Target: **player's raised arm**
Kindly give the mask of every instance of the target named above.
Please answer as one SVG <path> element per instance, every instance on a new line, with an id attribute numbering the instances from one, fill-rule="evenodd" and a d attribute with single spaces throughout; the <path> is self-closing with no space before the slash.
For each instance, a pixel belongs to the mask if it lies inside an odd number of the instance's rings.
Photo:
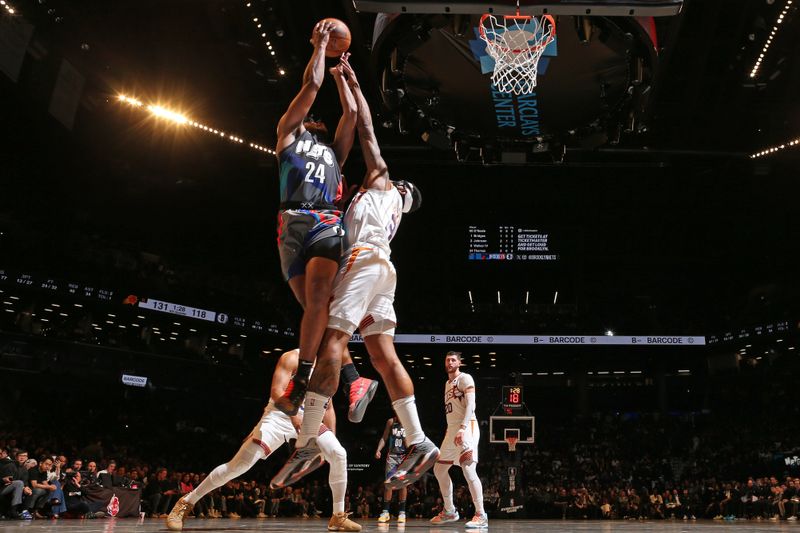
<path id="1" fill-rule="evenodd" d="M 305 70 L 303 78 L 303 84 L 299 92 L 289 105 L 286 112 L 281 118 L 277 127 L 277 140 L 276 152 L 279 153 L 293 142 L 298 129 L 302 127 L 303 121 L 308 114 L 313 104 L 324 79 L 325 53 L 333 26 L 333 22 L 320 22 L 314 28 L 311 39 L 314 50 Z"/>
<path id="2" fill-rule="evenodd" d="M 352 91 L 358 108 L 357 119 L 357 126 L 361 148 L 367 170 L 367 174 L 363 186 L 367 188 L 389 189 L 391 185 L 387 166 L 381 155 L 374 129 L 370 110 L 354 71 L 347 58 L 343 56 L 341 63 L 344 72 L 347 77 L 348 85 Z"/>
<path id="3" fill-rule="evenodd" d="M 342 108 L 342 115 L 338 123 L 333 142 L 331 146 L 334 151 L 339 163 L 340 168 L 343 168 L 346 160 L 352 148 L 354 140 L 357 114 L 357 105 L 354 97 L 347 84 L 347 80 L 344 75 L 342 63 L 329 70 L 335 81 L 339 95 Z M 350 54 L 346 52 L 342 57 L 346 60 Z"/>

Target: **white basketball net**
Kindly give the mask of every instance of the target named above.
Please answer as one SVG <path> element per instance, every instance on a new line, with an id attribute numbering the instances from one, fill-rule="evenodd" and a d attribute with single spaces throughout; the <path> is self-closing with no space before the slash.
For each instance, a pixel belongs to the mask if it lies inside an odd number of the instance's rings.
<path id="1" fill-rule="evenodd" d="M 480 36 L 487 44 L 487 53 L 496 61 L 492 81 L 499 91 L 518 95 L 532 93 L 537 83 L 538 63 L 545 49 L 555 36 L 555 22 L 552 16 L 546 14 L 540 18 L 523 16 L 503 16 L 499 18 L 487 13 L 480 19 Z"/>

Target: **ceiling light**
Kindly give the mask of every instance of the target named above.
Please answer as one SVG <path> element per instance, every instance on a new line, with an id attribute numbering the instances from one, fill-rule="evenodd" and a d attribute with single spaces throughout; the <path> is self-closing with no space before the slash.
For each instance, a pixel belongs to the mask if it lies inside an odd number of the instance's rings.
<path id="1" fill-rule="evenodd" d="M 782 24 L 783 20 L 787 13 L 792 3 L 792 0 L 786 0 L 785 6 L 778 16 L 777 19 L 776 24 L 770 33 L 770 35 L 763 46 L 757 60 L 751 70 L 749 77 L 751 78 L 755 78 L 761 66 L 763 60 L 772 43 L 772 38 L 777 32 L 780 24 Z"/>

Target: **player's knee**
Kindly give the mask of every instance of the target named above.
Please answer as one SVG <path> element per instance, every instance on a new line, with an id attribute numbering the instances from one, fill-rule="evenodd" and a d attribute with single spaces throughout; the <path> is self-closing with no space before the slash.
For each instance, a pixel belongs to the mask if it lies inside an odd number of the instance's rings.
<path id="1" fill-rule="evenodd" d="M 451 465 L 450 464 L 436 463 L 434 467 L 434 473 L 435 477 L 439 478 L 443 477 L 448 476 L 448 471 Z"/>
<path id="2" fill-rule="evenodd" d="M 390 371 L 392 368 L 401 364 L 398 357 L 393 353 L 383 349 L 380 345 L 368 346 L 371 364 L 378 370 Z"/>
<path id="3" fill-rule="evenodd" d="M 335 443 L 332 442 L 325 446 L 327 448 L 324 453 L 324 456 L 331 466 L 331 471 L 346 472 L 347 464 L 347 452 L 341 444 L 337 442 Z"/>
<path id="4" fill-rule="evenodd" d="M 336 462 L 340 464 L 346 464 L 347 460 L 347 455 L 346 451 L 342 445 L 338 444 L 332 448 L 331 453 L 331 460 Z"/>
<path id="5" fill-rule="evenodd" d="M 471 466 L 476 464 L 474 460 L 474 456 L 473 451 L 470 449 L 462 453 L 459 458 L 459 463 L 461 467 L 465 469 L 465 476 L 467 471 Z"/>
<path id="6" fill-rule="evenodd" d="M 384 354 L 374 354 L 370 353 L 370 360 L 373 367 L 382 375 L 392 368 L 391 362 L 387 360 L 388 359 L 382 355 Z"/>

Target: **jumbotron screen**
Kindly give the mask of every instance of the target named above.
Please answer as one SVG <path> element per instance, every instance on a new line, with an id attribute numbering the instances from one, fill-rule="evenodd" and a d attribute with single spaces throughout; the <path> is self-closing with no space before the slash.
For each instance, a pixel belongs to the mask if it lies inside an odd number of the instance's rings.
<path id="1" fill-rule="evenodd" d="M 559 254 L 552 235 L 547 229 L 510 224 L 468 225 L 468 260 L 475 261 L 540 261 L 547 262 L 559 260 Z"/>

